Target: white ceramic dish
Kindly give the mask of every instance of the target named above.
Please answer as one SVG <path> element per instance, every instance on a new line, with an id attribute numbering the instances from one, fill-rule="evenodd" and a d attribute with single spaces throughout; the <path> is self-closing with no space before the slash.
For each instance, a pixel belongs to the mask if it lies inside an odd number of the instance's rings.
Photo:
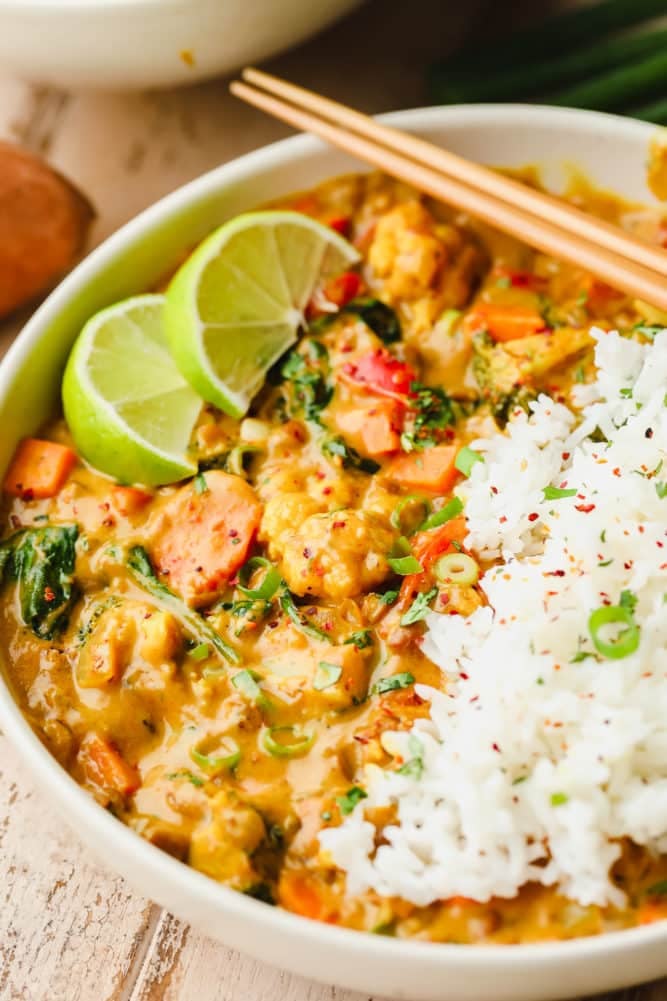
<path id="1" fill-rule="evenodd" d="M 46 794 L 81 838 L 141 892 L 228 945 L 298 973 L 373 994 L 416 1001 L 539 1001 L 612 989 L 667 974 L 667 922 L 589 939 L 527 946 L 456 946 L 403 941 L 321 925 L 267 906 L 226 889 L 146 843 L 101 808 L 51 758 L 22 717 L 4 683 L 0 682 L 0 723 Z M 62 283 L 32 318 L 0 367 L 0 468 L 4 468 L 19 436 L 35 431 L 56 404 L 62 367 L 69 347 L 84 320 L 97 308 L 150 286 L 184 250 L 227 217 L 267 199 L 314 184 L 325 177 L 359 167 L 357 163 L 308 137 L 299 137 L 265 148 L 205 175 L 153 206 L 103 244 Z M 585 112 L 522 106 L 462 106 L 411 111 L 389 116 L 388 120 L 482 162 L 512 166 L 538 162 L 552 169 L 565 159 L 575 162 L 599 183 L 634 198 L 650 201 L 643 176 L 651 127 L 628 120 Z"/>
<path id="2" fill-rule="evenodd" d="M 258 61 L 298 43 L 359 4 L 358 0 L 207 0 L 0 0 L 0 64 L 4 71 L 32 81 L 64 87 L 87 87 L 125 89 L 183 84 L 226 72 L 249 62 Z"/>

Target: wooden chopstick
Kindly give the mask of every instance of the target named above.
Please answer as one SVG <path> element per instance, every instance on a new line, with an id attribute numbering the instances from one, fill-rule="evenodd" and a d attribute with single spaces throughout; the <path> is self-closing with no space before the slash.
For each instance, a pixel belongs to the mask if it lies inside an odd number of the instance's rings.
<path id="1" fill-rule="evenodd" d="M 418 162 L 399 151 L 409 137 L 398 130 L 390 129 L 392 145 L 400 138 L 399 150 L 385 146 L 358 131 L 351 132 L 317 115 L 236 80 L 230 88 L 236 96 L 301 130 L 313 132 L 333 144 L 428 193 L 463 210 L 545 252 L 575 263 L 628 294 L 640 298 L 661 309 L 667 309 L 667 285 L 662 276 L 652 269 L 602 247 L 530 212 L 498 197 L 471 186 L 423 162 Z M 350 109 L 344 109 L 364 123 L 368 121 L 377 126 L 372 120 Z M 444 152 L 421 140 L 415 141 L 440 153 Z M 522 185 L 510 182 L 523 191 Z M 317 100 L 316 95 L 311 95 L 310 100 Z"/>
<path id="2" fill-rule="evenodd" d="M 250 67 L 242 70 L 243 79 L 272 94 L 327 119 L 332 122 L 396 150 L 427 166 L 435 168 L 464 183 L 519 207 L 567 230 L 574 236 L 586 239 L 667 276 L 667 251 L 630 234 L 619 227 L 597 218 L 559 199 L 530 187 L 410 134 L 385 125 L 351 108 L 259 70 Z"/>

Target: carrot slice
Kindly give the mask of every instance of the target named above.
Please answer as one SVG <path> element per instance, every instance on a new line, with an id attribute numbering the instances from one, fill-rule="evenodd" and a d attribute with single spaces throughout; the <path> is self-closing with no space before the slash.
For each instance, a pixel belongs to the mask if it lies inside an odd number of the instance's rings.
<path id="1" fill-rule="evenodd" d="M 225 585 L 245 561 L 260 524 L 262 508 L 251 486 L 242 477 L 211 469 L 201 477 L 178 490 L 164 508 L 162 520 L 156 531 L 157 536 L 150 550 L 157 571 L 165 577 L 169 587 L 194 606 L 212 597 Z"/>
<path id="2" fill-rule="evenodd" d="M 667 901 L 650 900 L 643 903 L 638 910 L 637 915 L 637 920 L 640 925 L 650 924 L 667 918 Z"/>
<path id="3" fill-rule="evenodd" d="M 87 779 L 106 792 L 117 793 L 123 796 L 129 796 L 139 788 L 140 782 L 137 770 L 125 761 L 113 743 L 97 734 L 90 734 L 83 742 L 78 756 Z"/>
<path id="4" fill-rule="evenodd" d="M 327 920 L 329 912 L 322 894 L 310 879 L 296 872 L 287 871 L 281 876 L 278 889 L 279 902 L 286 909 L 311 919 L 323 921 Z"/>
<path id="5" fill-rule="evenodd" d="M 111 491 L 113 504 L 121 515 L 127 516 L 135 513 L 142 509 L 152 498 L 152 494 L 146 491 L 134 487 L 114 486 Z"/>
<path id="6" fill-rule="evenodd" d="M 440 494 L 449 493 L 459 474 L 454 464 L 458 447 L 451 445 L 437 445 L 422 451 L 417 451 L 394 458 L 386 468 L 385 473 L 392 481 L 413 490 L 425 490 Z"/>
<path id="7" fill-rule="evenodd" d="M 27 500 L 48 498 L 57 494 L 65 482 L 76 461 L 76 455 L 72 449 L 54 442 L 32 438 L 25 438 L 18 446 L 4 481 L 4 488 L 7 493 Z"/>
<path id="8" fill-rule="evenodd" d="M 399 429 L 401 422 L 401 408 L 392 400 L 378 400 L 371 405 L 340 412 L 336 417 L 336 422 L 342 434 L 355 438 L 356 442 L 368 456 L 377 456 L 397 451 L 400 447 Z"/>
<path id="9" fill-rule="evenodd" d="M 485 330 L 498 342 L 505 342 L 526 337 L 547 329 L 544 319 L 536 310 L 522 306 L 508 305 L 499 305 L 487 303 L 479 303 L 465 316 L 464 325 L 468 331 L 473 332 Z"/>

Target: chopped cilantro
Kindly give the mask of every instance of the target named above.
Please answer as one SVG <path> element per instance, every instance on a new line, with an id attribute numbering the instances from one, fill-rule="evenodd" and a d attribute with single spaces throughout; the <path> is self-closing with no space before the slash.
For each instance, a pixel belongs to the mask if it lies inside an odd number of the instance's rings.
<path id="1" fill-rule="evenodd" d="M 341 436 L 333 436 L 324 440 L 322 447 L 323 453 L 331 458 L 341 458 L 343 468 L 350 469 L 355 469 L 370 474 L 377 472 L 380 468 L 379 464 L 373 460 L 360 456 L 356 450 L 347 444 Z"/>
<path id="2" fill-rule="evenodd" d="M 372 694 L 384 694 L 391 691 L 407 688 L 415 682 L 414 676 L 409 672 L 403 672 L 380 679 L 373 687 Z"/>
<path id="3" fill-rule="evenodd" d="M 352 633 L 344 640 L 344 644 L 352 644 L 360 650 L 365 649 L 372 646 L 373 641 L 370 629 L 362 629 Z"/>
<path id="4" fill-rule="evenodd" d="M 401 626 L 409 626 L 425 619 L 430 609 L 429 607 L 430 603 L 438 593 L 437 587 L 434 587 L 427 592 L 422 592 L 417 595 L 409 608 L 403 615 L 400 620 Z"/>
<path id="5" fill-rule="evenodd" d="M 345 795 L 335 798 L 341 813 L 345 816 L 351 814 L 358 803 L 365 799 L 368 795 L 364 789 L 358 786 L 352 786 Z"/>

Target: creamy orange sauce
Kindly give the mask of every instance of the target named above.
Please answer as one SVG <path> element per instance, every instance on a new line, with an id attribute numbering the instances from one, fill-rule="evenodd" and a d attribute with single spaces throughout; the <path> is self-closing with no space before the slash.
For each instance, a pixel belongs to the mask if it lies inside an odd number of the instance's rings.
<path id="1" fill-rule="evenodd" d="M 358 274 L 313 298 L 303 338 L 286 366 L 278 366 L 243 423 L 206 406 L 190 443 L 202 473 L 190 482 L 129 495 L 79 461 L 55 497 L 4 497 L 4 536 L 48 526 L 78 526 L 74 585 L 65 627 L 42 639 L 25 624 L 17 586 L 9 580 L 0 597 L 0 638 L 15 694 L 30 723 L 62 765 L 110 811 L 147 839 L 223 883 L 319 920 L 397 936 L 459 942 L 523 942 L 588 935 L 662 917 L 667 864 L 628 844 L 614 876 L 627 893 L 626 909 L 582 907 L 545 888 L 527 886 L 516 899 L 481 904 L 458 898 L 420 909 L 400 900 L 345 894 L 345 878 L 319 852 L 317 833 L 338 822 L 362 793 L 364 764 L 393 765 L 379 738 L 384 731 L 408 727 L 429 709 L 414 690 L 415 681 L 443 687 L 441 673 L 421 654 L 417 596 L 440 610 L 466 615 L 485 599 L 475 583 L 443 579 L 437 560 L 460 549 L 465 529 L 460 517 L 430 530 L 419 525 L 447 503 L 459 475 L 452 460 L 460 446 L 499 424 L 542 389 L 565 399 L 572 384 L 591 378 L 590 324 L 629 329 L 645 319 L 640 306 L 576 268 L 555 261 L 469 220 L 457 218 L 394 181 L 372 174 L 339 178 L 285 203 L 345 231 L 364 254 Z M 227 541 L 197 547 L 203 526 L 231 477 L 243 480 L 245 512 L 257 510 L 258 527 L 246 540 L 229 521 Z M 659 240 L 661 219 L 580 183 L 569 196 L 593 212 Z M 143 547 L 159 579 L 236 653 L 231 665 L 164 594 L 152 592 L 127 564 L 135 547 Z M 353 287 L 353 300 L 377 298 L 389 307 L 380 335 L 359 311 L 334 300 Z M 266 598 L 247 595 L 266 583 L 267 565 L 245 561 L 258 556 L 273 566 L 281 583 Z M 57 418 L 41 436 L 71 446 L 66 424 Z M 385 343 L 391 310 L 402 335 Z M 395 560 L 415 558 L 421 569 L 402 573 Z M 232 567 L 237 536 L 246 568 Z M 379 832 L 391 817 L 373 817 Z"/>

